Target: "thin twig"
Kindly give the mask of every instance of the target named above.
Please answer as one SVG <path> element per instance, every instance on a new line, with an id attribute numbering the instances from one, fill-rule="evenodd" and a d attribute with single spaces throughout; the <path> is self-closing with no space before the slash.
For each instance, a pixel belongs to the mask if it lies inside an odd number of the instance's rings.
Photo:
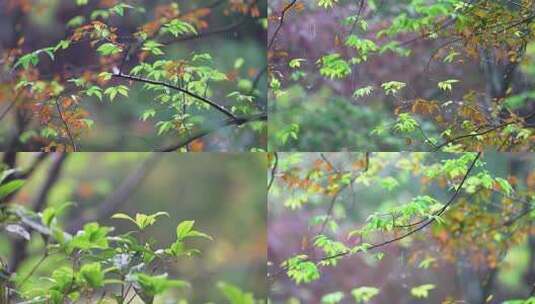
<path id="1" fill-rule="evenodd" d="M 469 176 L 475 165 L 481 156 L 482 152 L 478 152 L 457 188 L 446 204 L 437 212 L 435 216 L 424 223 L 420 226 L 402 235 L 380 243 L 374 244 L 368 247 L 367 246 L 367 250 L 371 250 L 396 242 L 405 238 L 417 232 L 422 230 L 436 221 L 436 218 L 446 211 L 448 207 L 452 205 L 455 201 Z M 347 255 L 351 253 L 350 251 L 344 251 L 344 252 L 329 256 L 323 257 L 317 262 L 338 258 Z"/>
<path id="2" fill-rule="evenodd" d="M 279 23 L 273 35 L 268 44 L 267 51 L 271 50 L 272 47 L 276 38 L 278 35 L 284 23 L 286 13 L 296 4 L 297 0 L 292 0 L 292 2 L 287 5 L 283 10 L 281 14 Z"/>
<path id="3" fill-rule="evenodd" d="M 13 107 L 16 103 L 16 100 L 13 100 L 0 115 L 0 121 L 3 120 L 8 113 Z"/>
<path id="4" fill-rule="evenodd" d="M 32 268 L 27 274 L 24 278 L 19 284 L 20 286 L 24 285 L 24 284 L 35 272 L 46 259 L 48 256 L 48 251 L 46 248 L 45 251 L 43 255 L 40 259 Z"/>
<path id="5" fill-rule="evenodd" d="M 60 118 L 64 125 L 67 134 L 74 151 L 75 152 L 77 151 L 77 147 L 75 143 L 72 135 L 68 125 L 63 115 L 59 102 L 59 99 L 62 97 L 59 97 L 55 99 L 55 102 Z"/>
<path id="6" fill-rule="evenodd" d="M 267 192 L 269 193 L 275 179 L 279 159 L 277 151 L 273 153 L 274 159 L 274 163 L 271 169 L 270 179 L 268 183 Z"/>
<path id="7" fill-rule="evenodd" d="M 434 152 L 435 152 L 448 145 L 459 141 L 464 139 L 469 138 L 485 135 L 502 129 L 510 125 L 520 123 L 517 121 L 513 121 L 505 123 L 504 123 L 494 127 L 485 130 L 480 132 L 469 134 L 462 135 L 447 141 L 434 147 Z M 535 112 L 534 112 L 522 118 L 525 121 L 535 117 Z"/>

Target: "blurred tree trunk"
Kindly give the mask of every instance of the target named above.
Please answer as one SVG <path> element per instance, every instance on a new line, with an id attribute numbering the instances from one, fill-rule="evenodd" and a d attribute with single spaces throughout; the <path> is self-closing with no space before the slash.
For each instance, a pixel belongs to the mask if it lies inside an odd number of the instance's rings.
<path id="1" fill-rule="evenodd" d="M 457 257 L 458 261 L 456 265 L 457 267 L 457 274 L 458 280 L 460 284 L 461 290 L 465 303 L 484 303 L 484 295 L 483 290 L 480 279 L 470 260 L 470 255 L 461 253 Z"/>

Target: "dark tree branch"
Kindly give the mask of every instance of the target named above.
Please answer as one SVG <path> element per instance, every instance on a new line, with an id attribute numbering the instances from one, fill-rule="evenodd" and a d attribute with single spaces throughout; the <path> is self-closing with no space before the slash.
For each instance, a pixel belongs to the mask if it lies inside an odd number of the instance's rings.
<path id="1" fill-rule="evenodd" d="M 449 140 L 443 143 L 438 145 L 434 145 L 434 152 L 435 152 L 446 146 L 450 144 L 455 143 L 468 138 L 471 138 L 488 134 L 502 129 L 510 125 L 520 123 L 517 121 L 510 121 L 512 122 L 503 123 L 497 126 L 492 127 L 483 131 L 477 132 L 475 133 L 462 135 Z M 522 118 L 525 121 L 535 117 L 535 112 L 532 113 Z M 523 125 L 526 127 L 530 127 L 532 126 Z"/>
<path id="2" fill-rule="evenodd" d="M 177 143 L 166 147 L 161 148 L 156 151 L 160 152 L 171 152 L 176 151 L 186 146 L 192 142 L 196 140 L 211 134 L 223 128 L 230 126 L 240 126 L 248 123 L 260 121 L 267 121 L 267 113 L 261 113 L 248 117 L 242 117 L 233 119 L 229 119 L 225 120 L 218 124 L 216 124 L 187 137 L 181 140 Z"/>
<path id="3" fill-rule="evenodd" d="M 199 100 L 209 105 L 220 112 L 231 118 L 235 120 L 238 119 L 235 115 L 224 107 L 208 99 L 190 91 L 185 89 L 165 82 L 148 79 L 131 75 L 123 74 L 124 73 L 113 74 L 114 78 L 115 77 L 121 78 L 137 82 L 163 86 L 181 92 Z"/>
<path id="4" fill-rule="evenodd" d="M 297 0 L 292 0 L 282 11 L 280 18 L 279 24 L 278 25 L 268 44 L 267 50 L 270 51 L 281 29 L 284 24 L 285 17 L 287 12 L 296 4 Z"/>

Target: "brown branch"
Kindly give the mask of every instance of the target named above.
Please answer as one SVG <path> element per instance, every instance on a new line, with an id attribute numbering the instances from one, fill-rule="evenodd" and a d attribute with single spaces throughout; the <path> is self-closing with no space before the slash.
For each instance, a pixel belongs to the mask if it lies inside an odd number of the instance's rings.
<path id="1" fill-rule="evenodd" d="M 169 146 L 158 149 L 157 152 L 171 152 L 176 151 L 186 146 L 192 142 L 196 140 L 211 134 L 223 128 L 230 126 L 240 126 L 251 122 L 262 121 L 267 121 L 267 113 L 261 113 L 248 117 L 243 117 L 232 119 L 228 119 L 221 122 L 198 132 L 181 140 L 177 143 Z"/>

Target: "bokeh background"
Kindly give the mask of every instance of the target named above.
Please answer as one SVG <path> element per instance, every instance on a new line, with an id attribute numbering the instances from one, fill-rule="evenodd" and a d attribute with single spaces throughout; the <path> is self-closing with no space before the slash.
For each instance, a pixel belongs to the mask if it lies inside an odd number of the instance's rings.
<path id="1" fill-rule="evenodd" d="M 68 156 L 59 180 L 50 193 L 48 204 L 53 205 L 73 201 L 76 205 L 68 211 L 60 221 L 67 228 L 82 224 L 72 220 L 94 215 L 106 198 L 144 164 L 149 164 L 142 182 L 118 208 L 115 212 L 122 212 L 134 216 L 136 212 L 151 214 L 160 211 L 169 212 L 170 218 L 164 217 L 149 229 L 146 236 L 155 239 L 160 246 L 166 246 L 174 240 L 177 222 L 184 220 L 196 220 L 195 228 L 213 236 L 213 241 L 193 240 L 190 246 L 202 250 L 201 256 L 182 260 L 167 270 L 171 276 L 189 281 L 193 287 L 184 297 L 191 299 L 190 303 L 224 302 L 224 298 L 216 286 L 217 282 L 224 281 L 235 285 L 246 291 L 253 292 L 258 299 L 267 297 L 266 270 L 266 198 L 265 194 L 266 176 L 266 156 L 259 153 L 237 154 L 181 154 L 113 153 L 75 153 Z M 13 204 L 28 205 L 36 194 L 37 187 L 41 185 L 51 160 L 47 159 L 40 167 L 31 181 L 27 183 L 12 201 Z M 26 270 L 35 264 L 41 253 L 43 243 L 37 241 L 29 248 L 30 256 L 23 264 L 21 270 Z M 118 233 L 133 230 L 132 225 L 125 221 L 111 220 L 109 216 L 96 219 L 101 224 L 115 227 Z M 3 232 L 0 236 L 0 255 L 6 260 L 12 253 L 8 236 Z M 36 153 L 24 153 L 18 155 L 22 169 L 36 157 Z M 36 273 L 49 273 L 58 266 L 51 257 Z"/>

